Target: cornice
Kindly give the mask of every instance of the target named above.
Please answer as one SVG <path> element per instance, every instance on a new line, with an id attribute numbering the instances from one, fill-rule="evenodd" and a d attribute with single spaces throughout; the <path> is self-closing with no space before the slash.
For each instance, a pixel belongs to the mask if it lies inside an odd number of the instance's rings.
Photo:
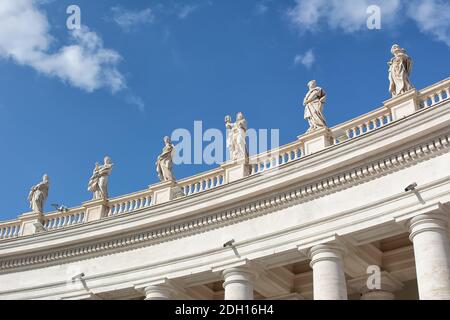
<path id="1" fill-rule="evenodd" d="M 430 138 L 425 142 L 405 148 L 400 151 L 348 170 L 307 183 L 295 188 L 291 188 L 235 207 L 210 214 L 184 220 L 159 227 L 126 235 L 118 236 L 105 240 L 94 240 L 89 243 L 79 244 L 63 248 L 55 249 L 37 254 L 26 254 L 18 257 L 8 258 L 0 260 L 0 271 L 5 272 L 19 268 L 23 268 L 67 262 L 76 259 L 82 259 L 155 244 L 180 238 L 199 232 L 203 232 L 209 229 L 216 228 L 264 215 L 287 206 L 309 201 L 315 198 L 350 187 L 418 163 L 435 156 L 448 152 L 450 143 L 450 131 L 435 138 Z"/>

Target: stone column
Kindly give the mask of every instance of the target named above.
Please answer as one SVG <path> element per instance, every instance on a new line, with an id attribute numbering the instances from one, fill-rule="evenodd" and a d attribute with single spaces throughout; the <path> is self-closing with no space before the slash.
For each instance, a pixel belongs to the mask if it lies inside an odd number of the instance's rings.
<path id="1" fill-rule="evenodd" d="M 437 214 L 431 215 L 422 215 L 414 217 L 409 223 L 410 235 L 410 239 L 413 243 L 415 259 L 417 277 L 419 296 L 421 300 L 450 300 L 450 255 L 448 233 L 447 220 L 446 216 Z"/>
<path id="2" fill-rule="evenodd" d="M 152 285 L 144 288 L 145 296 L 145 300 L 173 300 L 174 298 L 174 291 L 172 287 L 170 285 L 166 284 L 159 284 L 157 285 Z"/>
<path id="3" fill-rule="evenodd" d="M 311 262 L 310 265 L 313 270 L 313 278 L 314 300 L 348 300 L 346 282 L 343 264 L 344 249 L 339 244 L 326 244 L 324 245 L 318 245 L 311 248 L 309 254 L 311 258 Z"/>
<path id="4" fill-rule="evenodd" d="M 242 266 L 240 267 L 234 267 L 223 271 L 224 282 L 223 286 L 225 290 L 225 300 L 253 300 L 254 298 L 253 291 L 254 287 L 254 283 L 258 274 L 249 267 L 247 266 Z"/>

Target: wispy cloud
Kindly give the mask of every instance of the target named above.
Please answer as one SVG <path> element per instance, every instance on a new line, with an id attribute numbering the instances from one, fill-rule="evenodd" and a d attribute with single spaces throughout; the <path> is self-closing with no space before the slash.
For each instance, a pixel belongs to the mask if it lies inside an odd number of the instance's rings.
<path id="1" fill-rule="evenodd" d="M 302 54 L 299 54 L 294 57 L 294 65 L 299 66 L 297 65 L 302 65 L 308 69 L 311 69 L 316 59 L 314 53 L 312 49 L 309 49 L 306 53 Z"/>
<path id="2" fill-rule="evenodd" d="M 398 11 L 401 6 L 401 0 L 305 0 L 296 0 L 296 5 L 288 10 L 287 14 L 293 24 L 302 32 L 307 31 L 315 32 L 327 27 L 331 29 L 339 30 L 349 33 L 362 30 L 367 28 L 367 8 L 372 5 L 376 5 L 380 7 L 382 11 L 382 17 L 384 25 L 395 21 Z"/>
<path id="3" fill-rule="evenodd" d="M 414 0 L 409 3 L 408 13 L 409 17 L 415 21 L 419 28 L 423 33 L 432 35 L 436 39 L 445 43 L 450 47 L 450 2 L 438 0 L 421 0 L 423 1 Z"/>
<path id="4" fill-rule="evenodd" d="M 111 7 L 111 12 L 112 16 L 110 19 L 113 21 L 121 28 L 125 31 L 129 31 L 139 26 L 139 25 L 148 24 L 153 22 L 155 18 L 153 11 L 150 7 L 142 10 L 129 10 L 119 6 Z"/>
<path id="5" fill-rule="evenodd" d="M 309 32 L 319 32 L 325 29 L 338 30 L 347 33 L 352 33 L 364 30 L 367 30 L 367 20 L 369 16 L 367 12 L 368 7 L 372 5 L 378 6 L 381 10 L 382 29 L 387 28 L 393 28 L 409 19 L 415 22 L 421 32 L 433 36 L 436 40 L 441 41 L 450 46 L 450 3 L 445 0 L 361 0 L 357 1 L 351 0 L 296 0 L 296 4 L 287 10 L 287 15 L 290 21 L 297 29 L 300 33 Z"/>
<path id="6" fill-rule="evenodd" d="M 130 93 L 127 97 L 126 95 L 125 101 L 127 104 L 132 105 L 137 107 L 139 111 L 144 112 L 145 110 L 145 104 L 143 100 L 139 97 L 135 95 L 131 94 Z"/>
<path id="7" fill-rule="evenodd" d="M 200 7 L 197 5 L 186 5 L 182 4 L 184 5 L 178 5 L 177 8 L 177 14 L 178 18 L 182 19 L 186 19 L 189 16 Z"/>
<path id="8" fill-rule="evenodd" d="M 30 0 L 16 0 L 12 1 L 0 1 L 0 58 L 10 59 L 21 65 L 29 66 L 41 73 L 48 76 L 56 77 L 67 83 L 90 92 L 105 87 L 114 92 L 126 87 L 125 79 L 117 68 L 122 57 L 115 51 L 104 47 L 103 42 L 100 36 L 86 27 L 71 32 L 68 45 L 62 47 L 58 50 L 52 50 L 53 38 L 50 33 L 50 26 L 45 14 L 39 7 L 36 1 Z"/>

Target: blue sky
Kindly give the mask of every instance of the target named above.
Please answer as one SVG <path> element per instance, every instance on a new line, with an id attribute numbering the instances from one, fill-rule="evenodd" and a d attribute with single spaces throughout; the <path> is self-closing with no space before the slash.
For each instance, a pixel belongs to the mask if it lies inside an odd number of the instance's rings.
<path id="1" fill-rule="evenodd" d="M 416 88 L 422 88 L 449 76 L 450 20 L 450 2 L 437 0 L 389 1 L 259 0 L 237 1 L 213 0 L 198 1 L 90 0 L 0 0 L 0 170 L 2 174 L 0 220 L 10 219 L 29 211 L 27 197 L 30 187 L 39 181 L 44 173 L 49 173 L 51 186 L 47 209 L 54 203 L 76 206 L 92 197 L 86 189 L 94 164 L 108 154 L 116 164 L 110 180 L 110 195 L 115 196 L 143 189 L 157 181 L 154 163 L 163 145 L 162 138 L 178 128 L 193 129 L 194 121 L 201 120 L 204 128 L 224 128 L 224 115 L 243 111 L 251 128 L 279 129 L 281 144 L 290 142 L 307 129 L 300 103 L 305 95 L 307 82 L 314 78 L 328 93 L 325 115 L 331 126 L 379 107 L 388 97 L 387 63 L 392 44 L 397 43 L 406 49 L 414 61 L 412 80 Z M 82 30 L 75 34 L 66 27 L 66 8 L 73 3 L 81 7 Z M 380 5 L 381 13 L 381 30 L 368 30 L 366 8 L 371 4 Z M 176 177 L 181 178 L 209 169 L 207 165 L 182 165 L 175 167 Z"/>

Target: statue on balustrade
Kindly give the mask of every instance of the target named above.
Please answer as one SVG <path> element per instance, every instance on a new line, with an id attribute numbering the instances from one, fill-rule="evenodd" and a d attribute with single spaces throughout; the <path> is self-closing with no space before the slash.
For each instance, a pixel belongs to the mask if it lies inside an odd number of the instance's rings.
<path id="1" fill-rule="evenodd" d="M 43 181 L 36 185 L 31 188 L 28 198 L 30 205 L 31 210 L 32 209 L 33 213 L 37 213 L 42 214 L 44 211 L 44 205 L 46 200 L 48 196 L 49 188 L 49 181 L 48 176 L 46 173 L 43 177 Z"/>
<path id="2" fill-rule="evenodd" d="M 326 92 L 321 88 L 316 85 L 316 81 L 312 79 L 308 84 L 309 91 L 307 93 L 304 99 L 303 104 L 305 108 L 304 117 L 309 123 L 309 128 L 307 132 L 308 133 L 312 132 L 319 129 L 326 128 L 327 126 L 324 114 L 323 113 L 323 108 L 326 101 Z"/>
<path id="3" fill-rule="evenodd" d="M 389 90 L 393 98 L 408 91 L 414 88 L 409 78 L 412 70 L 412 59 L 407 55 L 406 50 L 402 48 L 398 45 L 394 44 L 391 49 L 391 53 L 395 56 L 388 62 L 389 68 L 389 75 L 390 85 Z"/>
<path id="4" fill-rule="evenodd" d="M 161 181 L 162 182 L 171 181 L 175 182 L 176 180 L 172 170 L 173 164 L 173 155 L 174 147 L 172 143 L 170 138 L 166 136 L 164 139 L 165 146 L 164 147 L 161 154 L 158 156 L 156 164 L 156 170 Z"/>
<path id="5" fill-rule="evenodd" d="M 93 200 L 104 199 L 104 200 L 108 199 L 108 180 L 110 175 L 112 171 L 113 163 L 112 165 L 111 160 L 108 156 L 104 158 L 104 164 L 99 166 L 99 163 L 96 163 L 91 177 L 88 184 L 88 191 L 93 192 Z"/>
<path id="6" fill-rule="evenodd" d="M 242 112 L 238 112 L 235 123 L 232 123 L 231 116 L 225 116 L 225 124 L 227 131 L 227 146 L 229 150 L 230 156 L 233 161 L 242 160 L 246 163 L 248 162 L 248 157 L 249 157 L 246 139 L 247 129 L 247 123 L 244 117 Z"/>

